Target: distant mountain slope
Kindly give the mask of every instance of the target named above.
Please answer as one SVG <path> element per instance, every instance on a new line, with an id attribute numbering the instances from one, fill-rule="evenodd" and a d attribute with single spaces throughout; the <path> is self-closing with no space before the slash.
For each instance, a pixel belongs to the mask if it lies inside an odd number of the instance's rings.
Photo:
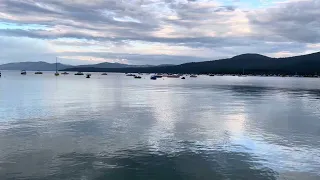
<path id="1" fill-rule="evenodd" d="M 39 70 L 40 71 L 54 71 L 55 69 L 55 63 L 49 63 L 40 61 L 38 62 L 27 62 L 9 63 L 1 65 L 0 66 L 0 70 L 20 70 L 35 71 Z M 116 63 L 111 63 L 106 62 L 102 63 L 85 65 L 74 66 L 58 63 L 58 69 L 60 70 L 72 68 L 127 68 L 132 67 L 130 68 L 145 67 L 154 67 L 151 65 L 132 65 Z M 173 66 L 171 65 L 158 65 L 161 66 Z"/>
<path id="2" fill-rule="evenodd" d="M 9 63 L 1 65 L 0 66 L 0 70 L 20 70 L 35 71 L 39 70 L 40 71 L 54 71 L 56 68 L 56 64 L 54 63 L 50 63 L 39 61 L 41 62 L 27 62 Z M 58 63 L 58 65 L 57 66 L 59 70 L 73 67 L 74 66 Z"/>
<path id="3" fill-rule="evenodd" d="M 123 68 L 130 67 L 131 65 L 116 63 L 103 62 L 103 63 L 94 64 L 86 65 L 80 65 L 75 67 L 80 68 L 85 68 L 89 67 L 94 68 Z"/>
<path id="4" fill-rule="evenodd" d="M 112 68 L 70 68 L 67 70 L 74 71 L 86 71 L 127 72 L 158 73 L 162 72 L 163 73 L 224 73 L 228 74 L 233 73 L 242 73 L 244 70 L 246 74 L 251 73 L 259 74 L 264 73 L 289 74 L 309 74 L 320 73 L 320 52 L 316 53 L 299 56 L 284 58 L 272 58 L 265 56 L 257 54 L 244 54 L 231 58 L 219 60 L 187 63 L 179 65 L 171 66 L 142 67 L 138 68 L 135 67 L 111 69 Z"/>
<path id="5" fill-rule="evenodd" d="M 89 65 L 83 65 L 75 66 L 75 68 L 136 68 L 145 67 L 166 66 L 174 66 L 170 64 L 156 65 L 131 65 L 127 64 L 115 63 L 104 62 L 104 63 L 93 64 Z"/>

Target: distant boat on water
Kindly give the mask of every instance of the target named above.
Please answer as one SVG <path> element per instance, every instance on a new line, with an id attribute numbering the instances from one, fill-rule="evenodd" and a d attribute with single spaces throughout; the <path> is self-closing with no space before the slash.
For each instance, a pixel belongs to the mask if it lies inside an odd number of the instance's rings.
<path id="1" fill-rule="evenodd" d="M 136 76 L 138 75 L 134 76 L 135 79 L 141 79 L 141 76 Z"/>
<path id="2" fill-rule="evenodd" d="M 149 78 L 152 80 L 156 80 L 157 79 L 156 75 L 153 75 Z"/>
<path id="3" fill-rule="evenodd" d="M 185 77 L 180 78 L 183 79 L 185 79 Z"/>
<path id="4" fill-rule="evenodd" d="M 91 74 L 86 74 L 86 78 L 90 78 L 91 76 Z"/>
<path id="5" fill-rule="evenodd" d="M 137 75 L 131 74 L 126 74 L 126 76 L 135 76 Z"/>
<path id="6" fill-rule="evenodd" d="M 58 69 L 57 65 L 58 66 L 57 60 L 57 56 L 56 58 L 56 69 L 55 76 L 59 76 Z"/>
<path id="7" fill-rule="evenodd" d="M 168 75 L 165 77 L 172 78 L 180 78 L 180 75 Z"/>
<path id="8" fill-rule="evenodd" d="M 80 72 L 78 72 L 73 75 L 84 75 L 84 73 Z"/>
<path id="9" fill-rule="evenodd" d="M 109 75 L 107 73 L 103 73 L 100 75 Z"/>
<path id="10" fill-rule="evenodd" d="M 38 72 L 35 72 L 35 74 L 44 74 L 40 71 L 36 71 Z"/>
<path id="11" fill-rule="evenodd" d="M 198 77 L 195 75 L 190 75 L 191 79 L 192 78 Z"/>
<path id="12" fill-rule="evenodd" d="M 70 74 L 68 72 L 64 72 L 60 74 L 66 75 Z"/>
<path id="13" fill-rule="evenodd" d="M 22 70 L 21 73 L 21 75 L 26 75 L 28 73 L 24 70 Z"/>
<path id="14" fill-rule="evenodd" d="M 0 78 L 1 76 L 1 70 L 0 72 Z"/>
<path id="15" fill-rule="evenodd" d="M 164 77 L 160 74 L 156 74 L 155 77 L 157 78 L 161 78 Z"/>

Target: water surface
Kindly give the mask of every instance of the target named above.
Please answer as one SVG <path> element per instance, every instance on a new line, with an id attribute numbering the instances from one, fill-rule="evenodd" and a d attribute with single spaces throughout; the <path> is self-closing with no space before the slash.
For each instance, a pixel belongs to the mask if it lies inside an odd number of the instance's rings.
<path id="1" fill-rule="evenodd" d="M 123 74 L 110 74 L 106 77 L 96 73 L 89 79 L 71 74 L 66 76 L 55 77 L 52 72 L 46 72 L 42 75 L 29 74 L 25 77 L 14 71 L 3 71 L 0 81 L 0 179 L 59 180 L 147 179 L 244 179 L 274 179 L 313 180 L 320 179 L 320 79 L 304 78 L 256 77 L 233 77 L 229 76 L 217 77 L 201 76 L 197 78 L 175 79 L 160 79 L 153 81 L 145 74 L 142 79 L 134 79 Z"/>

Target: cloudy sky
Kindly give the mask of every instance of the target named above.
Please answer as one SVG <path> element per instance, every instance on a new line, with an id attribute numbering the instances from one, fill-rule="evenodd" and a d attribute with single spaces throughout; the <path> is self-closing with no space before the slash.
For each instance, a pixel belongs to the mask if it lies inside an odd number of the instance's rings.
<path id="1" fill-rule="evenodd" d="M 211 60 L 229 57 L 244 53 L 258 53 L 274 57 L 280 57 L 296 55 L 320 51 L 320 0 L 167 0 L 17 0 L 0 0 L 0 63 L 27 61 L 41 61 L 54 62 L 57 55 L 62 63 L 71 64 L 81 64 L 105 62 L 116 62 L 132 64 L 178 64 L 193 61 Z"/>

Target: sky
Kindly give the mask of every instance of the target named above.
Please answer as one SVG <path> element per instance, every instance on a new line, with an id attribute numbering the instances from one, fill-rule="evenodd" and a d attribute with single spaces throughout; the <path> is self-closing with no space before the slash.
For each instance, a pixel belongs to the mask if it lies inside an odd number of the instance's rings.
<path id="1" fill-rule="evenodd" d="M 194 62 L 226 58 L 245 53 L 257 53 L 273 57 L 285 57 L 316 52 L 320 51 L 320 0 L 89 0 L 0 0 L 0 64 L 13 62 L 38 61 L 55 62 L 55 57 L 59 57 L 59 62 L 72 65 L 111 62 L 140 65 L 145 64 L 155 65 L 162 64 L 179 64 L 187 62 Z"/>

